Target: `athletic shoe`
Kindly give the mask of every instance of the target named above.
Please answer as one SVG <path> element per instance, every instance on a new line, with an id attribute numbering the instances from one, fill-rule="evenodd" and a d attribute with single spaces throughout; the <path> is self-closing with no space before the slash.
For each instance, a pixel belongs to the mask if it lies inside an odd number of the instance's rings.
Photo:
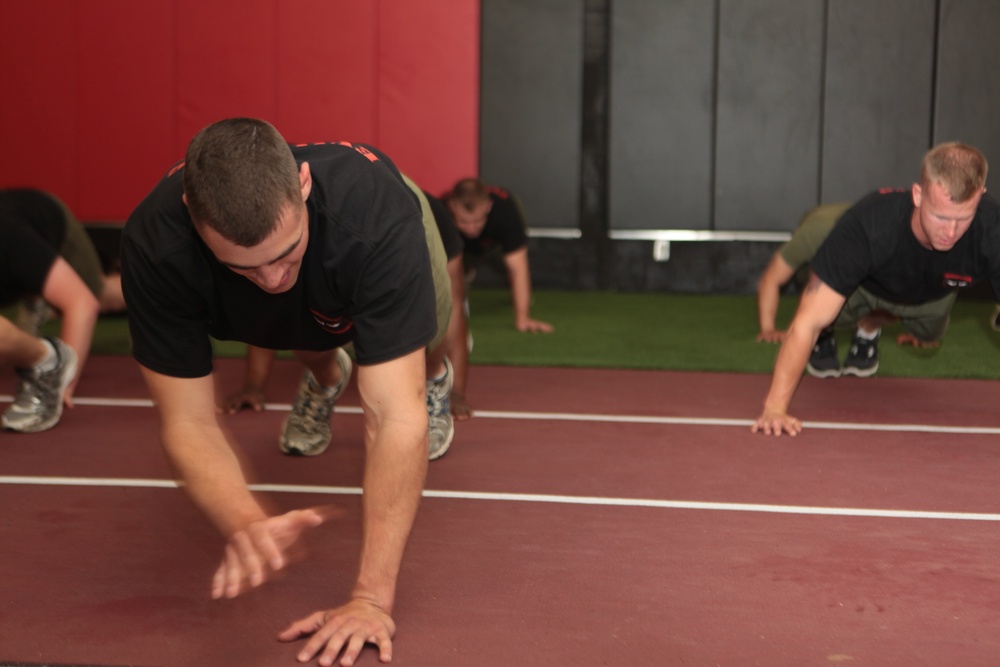
<path id="1" fill-rule="evenodd" d="M 820 378 L 837 377 L 841 376 L 841 368 L 837 356 L 836 341 L 832 330 L 827 329 L 822 331 L 813 349 L 807 364 L 807 370 L 810 375 Z"/>
<path id="2" fill-rule="evenodd" d="M 876 373 L 879 365 L 878 350 L 878 334 L 874 339 L 868 340 L 855 335 L 844 365 L 843 374 L 861 377 L 868 377 Z"/>
<path id="3" fill-rule="evenodd" d="M 434 460 L 444 455 L 450 447 L 454 434 L 454 424 L 450 409 L 450 398 L 453 382 L 453 368 L 451 362 L 446 358 L 444 359 L 445 371 L 444 376 L 438 379 L 428 380 L 426 384 L 426 394 L 428 417 L 429 460 Z"/>
<path id="4" fill-rule="evenodd" d="M 989 323 L 991 327 L 994 331 L 1000 331 L 1000 303 L 995 308 L 993 314 L 990 318 Z"/>
<path id="5" fill-rule="evenodd" d="M 315 456 L 324 452 L 330 444 L 331 438 L 330 420 L 336 400 L 342 394 L 348 383 L 352 372 L 352 361 L 344 350 L 338 348 L 336 352 L 336 360 L 341 372 L 341 379 L 334 388 L 326 388 L 319 385 L 310 371 L 306 370 L 299 385 L 298 392 L 290 413 L 283 423 L 280 445 L 281 452 L 292 455 Z"/>
<path id="6" fill-rule="evenodd" d="M 52 337 L 45 338 L 55 349 L 57 360 L 56 366 L 50 371 L 42 371 L 37 367 L 16 369 L 19 380 L 14 400 L 2 417 L 2 427 L 7 430 L 28 433 L 44 431 L 54 426 L 60 419 L 63 408 L 63 395 L 66 389 L 75 376 L 77 367 L 77 356 L 74 350 L 59 339 Z"/>

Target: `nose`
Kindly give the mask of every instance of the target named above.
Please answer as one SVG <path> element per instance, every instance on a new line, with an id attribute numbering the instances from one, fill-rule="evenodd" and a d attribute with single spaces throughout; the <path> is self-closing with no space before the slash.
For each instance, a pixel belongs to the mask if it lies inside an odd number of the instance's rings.
<path id="1" fill-rule="evenodd" d="M 279 265 L 272 265 L 258 268 L 255 273 L 255 282 L 262 288 L 266 290 L 273 290 L 280 286 L 284 273 L 284 269 Z"/>

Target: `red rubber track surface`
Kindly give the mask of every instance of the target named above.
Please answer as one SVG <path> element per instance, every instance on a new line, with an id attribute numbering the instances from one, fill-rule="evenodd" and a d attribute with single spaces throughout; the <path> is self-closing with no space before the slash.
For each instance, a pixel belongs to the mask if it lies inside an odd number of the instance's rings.
<path id="1" fill-rule="evenodd" d="M 397 598 L 393 665 L 549 665 L 994 666 L 1000 663 L 1000 395 L 994 382 L 893 379 L 803 380 L 792 409 L 807 425 L 798 438 L 753 436 L 749 430 L 769 383 L 765 375 L 472 367 L 469 396 L 480 416 L 458 425 L 452 450 L 430 466 L 425 497 L 407 550 Z M 170 480 L 152 407 L 95 404 L 94 399 L 147 398 L 137 367 L 126 357 L 94 357 L 78 389 L 79 405 L 52 431 L 33 435 L 0 433 L 0 574 L 0 663 L 195 666 L 294 665 L 298 644 L 280 644 L 274 636 L 291 621 L 343 601 L 351 585 L 360 541 L 361 415 L 349 408 L 334 415 L 334 445 L 320 458 L 283 457 L 275 446 L 284 410 L 224 417 L 257 482 L 289 487 L 261 494 L 277 511 L 332 502 L 347 514 L 308 535 L 308 556 L 277 579 L 237 600 L 210 601 L 209 584 L 223 541 L 175 487 L 123 486 L 121 480 Z M 299 377 L 296 364 L 279 360 L 268 396 L 277 404 L 290 403 Z M 224 390 L 236 387 L 240 363 L 223 359 L 216 370 Z M 359 405 L 353 383 L 337 408 Z M 375 650 L 365 649 L 359 665 L 379 665 Z M 982 432 L 933 429 L 980 426 Z"/>

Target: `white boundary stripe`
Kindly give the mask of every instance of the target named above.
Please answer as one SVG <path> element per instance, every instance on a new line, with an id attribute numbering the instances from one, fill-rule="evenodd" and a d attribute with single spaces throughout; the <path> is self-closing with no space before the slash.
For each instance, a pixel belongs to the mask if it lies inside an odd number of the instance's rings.
<path id="1" fill-rule="evenodd" d="M 475 410 L 476 418 L 491 419 L 566 421 L 587 422 L 676 425 L 750 427 L 754 421 L 750 419 L 740 419 L 594 414 L 503 411 Z M 981 435 L 1000 435 L 1000 427 L 948 426 L 921 424 L 889 424 L 834 422 L 808 422 L 803 422 L 804 427 L 811 429 L 896 432 L 913 432 Z M 75 397 L 74 402 L 79 405 L 107 407 L 154 407 L 150 399 L 128 399 Z M 344 414 L 362 414 L 361 408 L 354 406 L 337 406 L 334 412 Z M 290 411 L 291 404 L 267 403 L 265 409 L 271 411 Z M 0 395 L 0 402 L 10 402 L 13 398 L 8 395 Z"/>
<path id="2" fill-rule="evenodd" d="M 542 503 L 572 505 L 743 512 L 750 512 L 799 515 L 918 519 L 1000 522 L 1000 514 L 826 507 L 808 506 L 790 506 L 743 503 L 731 503 L 554 495 L 425 490 L 422 495 L 426 498 Z M 0 476 L 0 484 L 21 485 L 110 487 L 177 489 L 178 485 L 172 480 L 112 478 L 93 478 Z M 358 487 L 340 487 L 308 485 L 252 484 L 250 490 L 277 493 L 310 493 L 332 495 L 361 495 L 362 489 Z"/>

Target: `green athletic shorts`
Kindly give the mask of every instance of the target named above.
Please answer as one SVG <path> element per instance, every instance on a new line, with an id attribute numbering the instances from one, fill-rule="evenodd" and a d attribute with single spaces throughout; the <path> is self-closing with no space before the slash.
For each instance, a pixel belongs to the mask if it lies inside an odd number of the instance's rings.
<path id="1" fill-rule="evenodd" d="M 834 324 L 834 328 L 855 328 L 864 317 L 874 311 L 886 312 L 898 317 L 904 329 L 921 342 L 928 343 L 940 341 L 947 329 L 950 321 L 950 313 L 957 296 L 957 291 L 953 291 L 940 299 L 916 305 L 899 305 L 879 298 L 859 286 L 847 299 Z"/>
<path id="2" fill-rule="evenodd" d="M 104 276 L 99 256 L 90 238 L 83 227 L 65 204 L 53 197 L 60 205 L 64 212 L 66 223 L 65 237 L 58 254 L 71 266 L 98 300 L 103 292 Z"/>
<path id="3" fill-rule="evenodd" d="M 451 285 L 447 267 L 447 257 L 433 213 L 427 200 L 421 189 L 407 177 L 403 175 L 404 180 L 409 188 L 416 194 L 420 202 L 425 235 L 431 262 L 436 301 L 437 325 L 437 334 L 429 345 L 429 349 L 435 349 L 443 342 L 447 333 L 452 308 Z"/>

